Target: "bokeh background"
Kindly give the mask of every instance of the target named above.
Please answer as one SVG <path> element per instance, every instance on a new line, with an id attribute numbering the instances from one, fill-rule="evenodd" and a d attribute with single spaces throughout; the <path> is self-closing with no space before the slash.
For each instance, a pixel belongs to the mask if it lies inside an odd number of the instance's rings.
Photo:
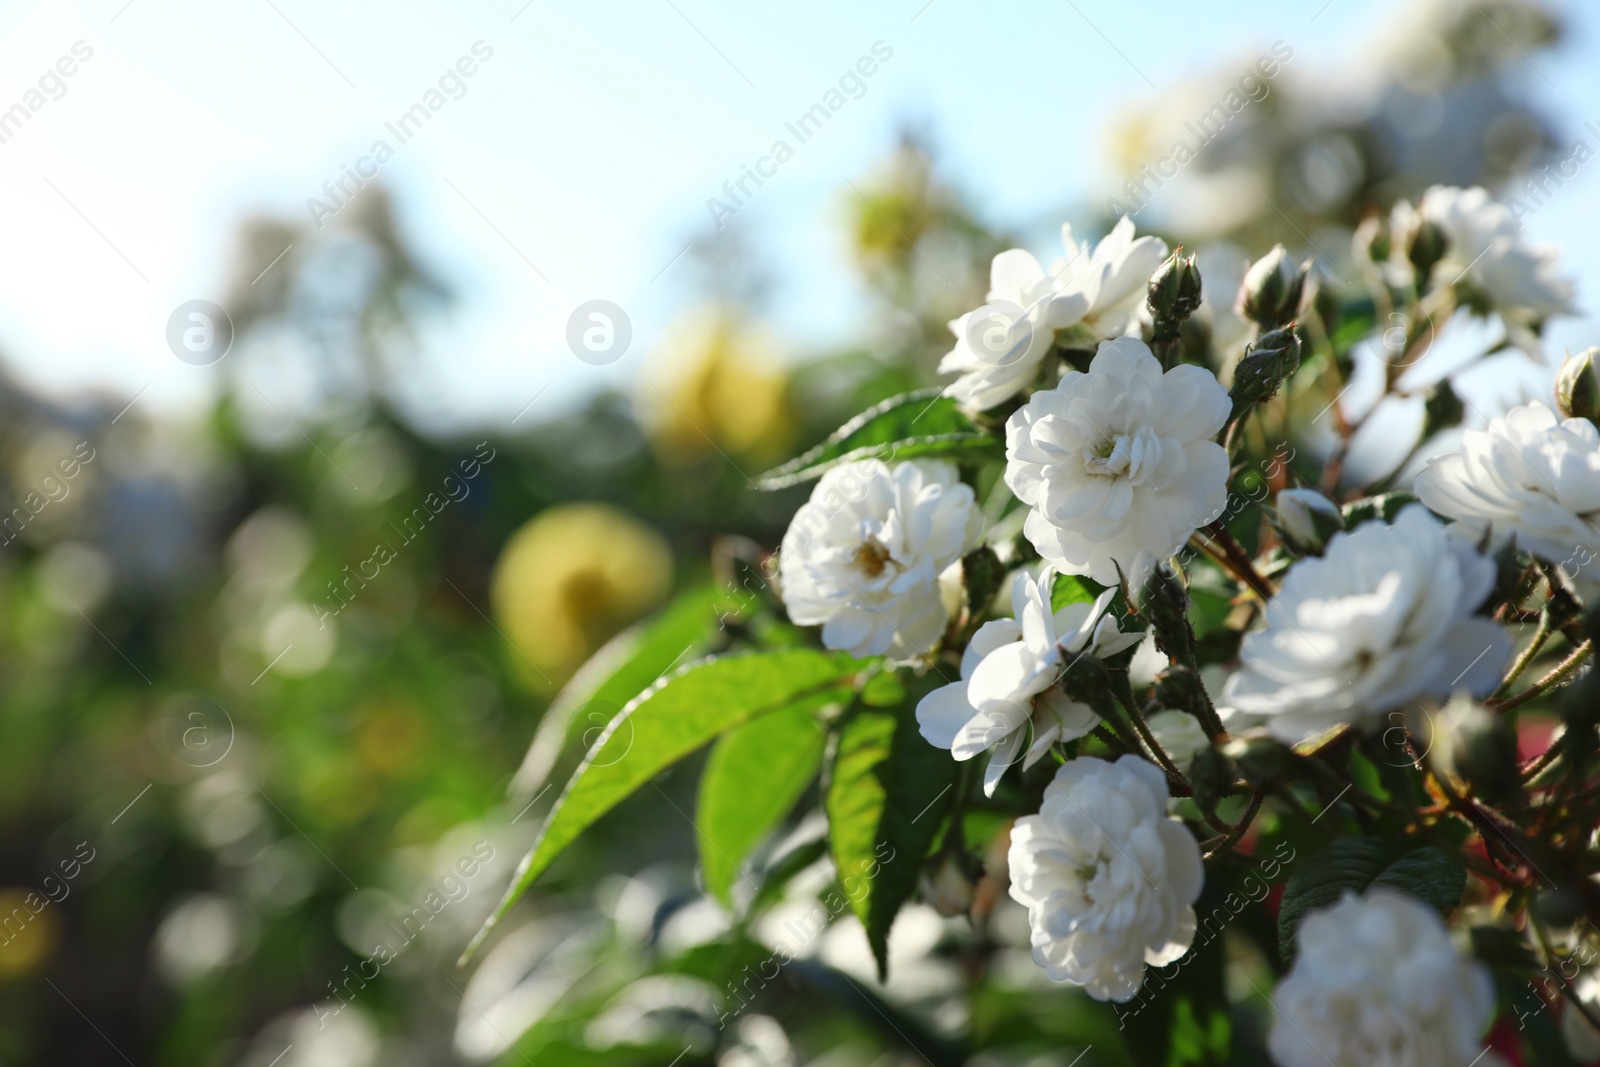
<path id="1" fill-rule="evenodd" d="M 709 604 L 779 539 L 802 491 L 756 493 L 751 478 L 874 401 L 933 381 L 950 319 L 981 302 L 991 256 L 1016 244 L 1054 256 L 1061 222 L 1098 234 L 1134 205 L 1139 227 L 1200 249 L 1216 335 L 1240 328 L 1227 308 L 1245 260 L 1280 240 L 1336 277 L 1362 215 L 1442 181 L 1522 196 L 1530 239 L 1563 243 L 1582 313 L 1553 322 L 1538 352 L 1505 354 L 1457 385 L 1481 416 L 1546 389 L 1563 352 L 1595 343 L 1600 239 L 1600 10 L 1579 0 L 1241 3 L 820 3 L 776 9 L 711 0 L 315 4 L 297 0 L 10 3 L 0 13 L 0 415 L 0 1064 L 245 1065 L 1059 1063 L 1137 1063 L 1112 1024 L 1033 970 L 1016 914 L 992 900 L 978 924 L 913 906 L 896 927 L 890 984 L 876 985 L 860 929 L 840 922 L 771 991 L 718 1027 L 733 982 L 772 934 L 731 920 L 695 886 L 692 760 L 609 818 L 563 860 L 467 969 L 454 959 L 498 897 L 566 771 L 614 706 L 557 697 L 584 659 L 678 591 L 703 585 Z M 1135 204 L 1125 187 L 1270 53 L 1290 56 L 1194 160 Z M 580 359 L 567 340 L 575 310 L 597 299 L 622 310 L 628 342 Z M 196 300 L 222 308 L 224 345 L 197 362 L 169 343 L 174 313 Z M 805 801 L 771 863 L 801 862 L 818 837 Z M 782 138 L 795 150 L 762 185 L 726 192 Z M 785 127 L 833 91 L 843 102 L 803 144 Z M 1402 449 L 1356 455 L 1369 477 L 1402 467 Z M 1522 182 L 1581 154 L 1537 195 Z"/>

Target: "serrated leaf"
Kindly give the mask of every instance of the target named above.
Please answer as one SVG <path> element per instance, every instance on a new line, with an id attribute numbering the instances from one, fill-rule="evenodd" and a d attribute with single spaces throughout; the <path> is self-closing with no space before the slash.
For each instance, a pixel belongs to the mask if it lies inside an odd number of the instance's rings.
<path id="1" fill-rule="evenodd" d="M 1384 838 L 1340 838 L 1302 861 L 1287 882 L 1279 911 L 1279 952 L 1286 966 L 1293 960 L 1297 930 L 1310 912 L 1336 904 L 1347 889 L 1360 893 L 1372 886 L 1383 886 L 1410 895 L 1427 903 L 1444 916 L 1459 904 L 1466 879 L 1465 869 L 1431 846 L 1411 849 L 1399 842 Z"/>
<path id="2" fill-rule="evenodd" d="M 591 742 L 624 705 L 679 663 L 705 654 L 725 617 L 742 618 L 749 614 L 756 597 L 738 594 L 723 584 L 707 584 L 686 590 L 656 616 L 621 633 L 601 648 L 571 679 L 546 710 L 508 792 L 515 801 L 526 801 L 542 788 L 564 752 L 585 734 Z"/>
<path id="3" fill-rule="evenodd" d="M 960 458 L 1003 455 L 1003 440 L 979 427 L 961 411 L 953 398 L 942 396 L 938 388 L 913 392 L 890 398 L 860 414 L 833 433 L 827 440 L 800 456 L 765 473 L 756 480 L 759 488 L 771 490 L 784 488 L 818 477 L 833 467 L 857 460 L 875 458 L 887 461 L 924 457 Z"/>
<path id="4" fill-rule="evenodd" d="M 764 715 L 729 733 L 716 742 L 701 778 L 696 816 L 701 866 L 707 889 L 725 905 L 731 907 L 731 888 L 752 848 L 781 823 L 819 770 L 827 735 L 812 708 L 801 705 Z"/>
<path id="5" fill-rule="evenodd" d="M 797 707 L 814 710 L 846 698 L 863 662 L 842 654 L 806 649 L 785 650 L 715 657 L 687 665 L 630 701 L 597 738 L 546 820 L 532 849 L 522 860 L 502 901 L 469 945 L 463 958 L 469 957 L 497 921 L 552 862 L 585 829 L 668 766 L 722 734 L 766 714 Z"/>
<path id="6" fill-rule="evenodd" d="M 863 709 L 847 721 L 838 735 L 825 802 L 832 854 L 841 884 L 855 914 L 863 921 L 882 979 L 887 977 L 887 938 L 896 913 L 914 891 L 923 862 L 953 797 L 958 768 L 947 751 L 934 747 L 920 736 L 912 709 L 920 693 L 914 693 L 904 706 L 891 710 Z"/>

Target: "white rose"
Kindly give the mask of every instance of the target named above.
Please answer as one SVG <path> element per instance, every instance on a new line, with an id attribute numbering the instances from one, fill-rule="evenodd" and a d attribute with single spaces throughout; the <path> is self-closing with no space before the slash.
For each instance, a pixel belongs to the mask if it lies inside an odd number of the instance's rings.
<path id="1" fill-rule="evenodd" d="M 1545 405 L 1534 403 L 1515 408 L 1489 421 L 1487 429 L 1465 431 L 1460 451 L 1432 459 L 1414 482 L 1419 499 L 1435 512 L 1458 521 L 1478 539 L 1487 534 L 1500 543 L 1514 536 L 1517 546 L 1560 566 L 1567 577 L 1578 579 L 1580 591 L 1593 592 L 1600 565 L 1593 565 L 1600 552 L 1600 430 L 1586 419 L 1561 419 Z"/>
<path id="2" fill-rule="evenodd" d="M 798 510 L 784 538 L 780 558 L 780 583 L 790 618 L 799 625 L 821 625 L 823 645 L 861 656 L 886 654 L 902 662 L 932 651 L 948 624 L 949 614 L 941 595 L 940 576 L 970 548 L 982 523 L 971 488 L 959 482 L 954 467 L 944 462 L 906 461 L 892 468 L 874 459 L 835 467 L 822 476 L 809 501 Z"/>
<path id="3" fill-rule="evenodd" d="M 1065 292 L 1083 294 L 1090 303 L 1074 333 L 1091 342 L 1134 334 L 1147 316 L 1145 304 L 1149 279 L 1169 254 L 1165 242 L 1153 236 L 1135 237 L 1135 225 L 1126 214 L 1091 251 L 1087 242 L 1076 243 L 1070 225 L 1062 226 L 1062 240 L 1068 256 L 1052 270 Z"/>
<path id="4" fill-rule="evenodd" d="M 1068 371 L 1054 389 L 1037 392 L 1008 422 L 1006 482 L 1020 500 L 1031 507 L 1024 531 L 1043 557 L 1063 573 L 1086 574 L 1103 585 L 1116 585 L 1120 571 L 1137 587 L 1154 564 L 1173 555 L 1197 528 L 1223 514 L 1227 499 L 1228 456 L 1214 440 L 1231 411 L 1230 397 L 1207 369 L 1185 364 L 1164 372 L 1146 344 L 1132 337 L 1102 343 L 1087 372 Z"/>
<path id="5" fill-rule="evenodd" d="M 1055 573 L 1047 568 L 1037 581 L 1024 572 L 1015 578 L 1012 589 L 1014 619 L 990 620 L 972 638 L 963 656 L 961 680 L 933 691 L 920 701 L 916 713 L 922 735 L 936 746 L 950 749 L 955 760 L 964 761 L 990 748 L 994 750 L 984 775 L 984 792 L 991 797 L 1005 770 L 1016 761 L 1032 727 L 1033 739 L 1022 759 L 1024 769 L 1032 766 L 1054 743 L 1084 736 L 1101 720 L 1088 706 L 1069 700 L 1058 683 L 1077 655 L 1108 657 L 1142 642 L 1143 633 L 1124 634 L 1105 611 L 1116 591 L 1107 589 L 1094 603 L 1073 603 L 1052 614 L 1049 606 Z"/>
<path id="6" fill-rule="evenodd" d="M 1180 821 L 1167 817 L 1168 784 L 1161 769 L 1138 757 L 1126 754 L 1113 763 L 1086 757 L 1064 763 L 1046 790 L 1039 814 L 1018 819 L 1012 830 L 1009 853 L 1010 895 L 1028 908 L 1034 958 L 1054 981 L 1082 985 L 1095 1000 L 1131 1000 L 1143 983 L 1146 966 L 1166 966 L 1188 951 L 1197 928 L 1194 908 L 1205 878 L 1199 845 Z"/>
<path id="7" fill-rule="evenodd" d="M 954 348 L 941 359 L 938 372 L 961 374 L 944 392 L 972 408 L 990 409 L 1020 392 L 1037 376 L 1039 365 L 1054 343 L 1056 329 L 1076 323 L 1089 308 L 1089 297 L 1080 293 L 1062 293 L 1057 279 L 1046 274 L 1036 259 L 1025 250 L 1011 249 L 996 256 L 991 265 L 991 287 L 985 305 L 948 323 L 957 340 Z"/>
<path id="8" fill-rule="evenodd" d="M 1086 345 L 1137 330 L 1150 277 L 1167 255 L 1166 243 L 1149 236 L 1135 239 L 1133 222 L 1125 216 L 1094 249 L 1075 241 L 1070 225 L 1061 229 L 1066 256 L 1054 262 L 1048 274 L 1032 254 L 1016 248 L 997 255 L 991 264 L 991 284 L 985 305 L 949 323 L 957 343 L 939 364 L 939 372 L 960 374 L 945 393 L 976 409 L 989 409 L 1022 392 L 1037 375 L 1040 364 L 1055 343 L 1057 330 L 1070 330 L 1073 343 Z"/>
<path id="9" fill-rule="evenodd" d="M 1273 992 L 1275 1015 L 1268 1048 L 1279 1067 L 1470 1067 L 1485 1051 L 1480 1037 L 1494 1011 L 1494 989 L 1487 968 L 1458 954 L 1441 919 L 1429 906 L 1401 893 L 1377 887 L 1360 896 L 1348 891 L 1337 905 L 1308 914 L 1298 930 L 1296 963 Z"/>
<path id="10" fill-rule="evenodd" d="M 1553 249 L 1528 245 L 1521 238 L 1520 225 L 1509 209 L 1480 187 L 1467 188 L 1434 186 L 1426 190 L 1415 208 L 1404 202 L 1395 206 L 1396 227 L 1402 234 L 1415 227 L 1418 219 L 1436 224 L 1448 241 L 1443 257 L 1434 269 L 1434 278 L 1443 285 L 1465 282 L 1491 301 L 1504 314 L 1519 321 L 1537 321 L 1556 313 L 1571 313 L 1574 288 L 1571 280 L 1557 273 L 1558 255 Z"/>
<path id="11" fill-rule="evenodd" d="M 1308 557 L 1291 567 L 1278 594 L 1266 605 L 1266 627 L 1246 636 L 1241 648 L 1241 667 L 1226 682 L 1219 703 L 1259 717 L 1283 740 L 1297 742 L 1342 722 L 1372 727 L 1385 721 L 1385 714 L 1423 696 L 1446 697 L 1458 687 L 1481 697 L 1495 689 L 1512 652 L 1512 641 L 1502 625 L 1474 613 L 1495 586 L 1496 566 L 1463 540 L 1452 535 L 1418 503 L 1404 508 L 1393 525 L 1371 520 L 1349 533 L 1334 534 L 1323 557 Z"/>
<path id="12" fill-rule="evenodd" d="M 1172 760 L 1177 769 L 1185 771 L 1196 755 L 1210 746 L 1210 741 L 1198 719 L 1188 712 L 1174 709 L 1164 709 L 1148 716 L 1146 722 L 1156 741 Z"/>
<path id="13" fill-rule="evenodd" d="M 1568 1050 L 1577 1061 L 1584 1063 L 1591 1063 L 1600 1059 L 1600 1032 L 1583 1014 L 1569 1003 L 1564 1007 L 1560 1021 L 1560 1028 L 1563 1040 Z M 1572 993 L 1593 1014 L 1600 1014 L 1600 971 L 1591 970 L 1582 974 L 1573 985 Z"/>

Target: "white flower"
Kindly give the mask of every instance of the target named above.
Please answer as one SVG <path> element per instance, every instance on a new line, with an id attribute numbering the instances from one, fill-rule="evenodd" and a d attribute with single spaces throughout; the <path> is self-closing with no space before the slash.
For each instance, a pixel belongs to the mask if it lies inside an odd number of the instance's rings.
<path id="1" fill-rule="evenodd" d="M 938 372 L 961 374 L 945 391 L 963 403 L 981 409 L 991 408 L 1022 391 L 1036 376 L 1040 363 L 1054 344 L 1057 330 L 1072 328 L 1072 343 L 1089 346 L 1104 338 L 1119 336 L 1137 329 L 1149 279 L 1168 253 L 1165 243 L 1151 236 L 1135 239 L 1133 222 L 1125 216 L 1091 252 L 1087 243 L 1077 244 L 1069 225 L 1061 229 L 1066 256 L 1056 261 L 1048 274 L 1032 254 L 1016 248 L 997 255 L 991 264 L 991 284 L 985 305 L 949 323 L 957 343 L 939 364 Z"/>
<path id="2" fill-rule="evenodd" d="M 1188 712 L 1174 709 L 1164 709 L 1148 716 L 1146 721 L 1156 741 L 1172 760 L 1177 769 L 1185 771 L 1196 755 L 1210 746 L 1210 741 L 1198 719 Z"/>
<path id="3" fill-rule="evenodd" d="M 1475 613 L 1495 585 L 1496 565 L 1463 540 L 1453 536 L 1419 504 L 1403 509 L 1393 525 L 1374 520 L 1332 537 L 1324 555 L 1296 562 L 1266 609 L 1266 627 L 1245 637 L 1241 650 L 1241 668 L 1225 683 L 1220 702 L 1242 713 L 1260 716 L 1279 738 L 1295 743 L 1339 723 L 1380 724 L 1388 713 L 1424 696 L 1445 697 L 1458 687 L 1481 697 L 1495 688 L 1513 647 L 1504 627 Z"/>
<path id="4" fill-rule="evenodd" d="M 860 656 L 887 654 L 900 661 L 931 652 L 948 624 L 949 613 L 941 597 L 940 574 L 957 562 L 975 540 L 982 521 L 971 488 L 959 482 L 954 467 L 944 462 L 909 461 L 890 467 L 875 459 L 836 466 L 823 475 L 809 501 L 798 510 L 783 540 L 780 561 L 782 594 L 791 619 L 799 625 L 821 625 L 824 645 Z"/>
<path id="5" fill-rule="evenodd" d="M 933 691 L 920 701 L 916 713 L 922 735 L 935 746 L 950 749 L 955 759 L 962 762 L 992 747 L 993 751 L 984 776 L 984 792 L 991 797 L 1005 770 L 1015 763 L 1032 726 L 1033 739 L 1022 759 L 1024 769 L 1032 766 L 1055 742 L 1075 739 L 1091 731 L 1100 719 L 1088 706 L 1070 700 L 1057 683 L 1079 654 L 1105 658 L 1142 642 L 1143 633 L 1121 633 L 1115 620 L 1104 613 L 1116 590 L 1107 590 L 1092 603 L 1073 603 L 1052 614 L 1050 607 L 1054 573 L 1047 568 L 1038 581 L 1023 572 L 1015 578 L 1012 589 L 1014 619 L 991 620 L 976 631 L 962 658 L 961 680 Z"/>
<path id="6" fill-rule="evenodd" d="M 1142 985 L 1146 965 L 1166 966 L 1188 951 L 1197 927 L 1194 908 L 1205 878 L 1199 845 L 1182 823 L 1167 816 L 1168 785 L 1161 769 L 1138 757 L 1126 754 L 1113 763 L 1086 757 L 1064 763 L 1046 790 L 1039 814 L 1019 818 L 1012 829 L 1009 851 L 1010 895 L 1028 908 L 1034 959 L 1056 981 L 1082 985 L 1093 999 L 1126 1002 Z"/>
<path id="7" fill-rule="evenodd" d="M 953 349 L 942 358 L 937 371 L 962 375 L 944 391 L 964 404 L 980 409 L 993 407 L 1022 391 L 1037 374 L 1039 365 L 1054 343 L 1056 329 L 1076 323 L 1090 307 L 1090 298 L 1082 293 L 1062 293 L 1058 277 L 1047 276 L 1037 260 L 1025 250 L 1011 249 L 996 256 L 991 265 L 991 287 L 985 305 L 948 323 L 957 340 Z"/>
<path id="8" fill-rule="evenodd" d="M 1581 577 L 1587 587 L 1600 569 L 1589 566 L 1600 553 L 1600 430 L 1586 419 L 1561 419 L 1545 405 L 1534 403 L 1511 409 L 1506 415 L 1490 419 L 1487 429 L 1464 432 L 1460 451 L 1433 459 L 1414 481 L 1419 499 L 1431 509 L 1462 524 L 1476 539 L 1488 534 L 1500 543 L 1514 536 L 1517 546 L 1560 566 L 1569 577 Z"/>
<path id="9" fill-rule="evenodd" d="M 1487 968 L 1458 954 L 1441 919 L 1428 905 L 1395 891 L 1376 887 L 1360 897 L 1349 890 L 1335 906 L 1308 914 L 1298 931 L 1296 963 L 1273 992 L 1274 1022 L 1268 1048 L 1279 1067 L 1470 1067 L 1485 1051 L 1480 1038 L 1494 1010 L 1494 989 Z"/>
<path id="10" fill-rule="evenodd" d="M 1442 285 L 1465 281 L 1506 316 L 1522 321 L 1539 321 L 1552 314 L 1573 312 L 1574 284 L 1557 272 L 1558 253 L 1553 249 L 1527 245 L 1521 240 L 1519 223 L 1511 211 L 1482 188 L 1434 186 L 1425 191 L 1415 208 L 1403 201 L 1395 207 L 1396 230 L 1402 235 L 1412 231 L 1419 220 L 1436 224 L 1447 240 L 1447 247 L 1432 276 Z M 1403 241 L 1396 241 L 1396 254 L 1404 256 Z"/>
<path id="11" fill-rule="evenodd" d="M 1563 1040 L 1568 1050 L 1575 1059 L 1582 1063 L 1591 1063 L 1600 1059 L 1600 1033 L 1586 1017 L 1572 1005 L 1564 1006 L 1560 1022 L 1560 1028 Z M 1590 970 L 1581 975 L 1573 985 L 1571 992 L 1593 1014 L 1600 1013 L 1600 971 Z"/>
<path id="12" fill-rule="evenodd" d="M 1134 238 L 1135 226 L 1129 217 L 1123 216 L 1108 234 L 1090 251 L 1088 242 L 1076 243 L 1070 225 L 1063 225 L 1062 237 L 1068 258 L 1057 266 L 1055 273 L 1062 279 L 1066 291 L 1084 294 L 1089 302 L 1089 308 L 1083 315 L 1074 342 L 1085 340 L 1089 343 L 1136 333 L 1144 313 L 1148 282 L 1169 253 L 1164 241 L 1152 236 Z"/>
<path id="13" fill-rule="evenodd" d="M 1031 509 L 1024 531 L 1043 557 L 1063 573 L 1086 574 L 1103 585 L 1116 585 L 1120 572 L 1136 585 L 1156 562 L 1168 558 L 1186 542 L 1195 529 L 1222 514 L 1227 502 L 1228 456 L 1213 440 L 1231 412 L 1230 397 L 1207 369 L 1185 364 L 1164 372 L 1145 343 L 1132 337 L 1102 343 L 1087 372 L 1068 371 L 1054 389 L 1039 391 L 1008 420 L 1006 484 Z"/>

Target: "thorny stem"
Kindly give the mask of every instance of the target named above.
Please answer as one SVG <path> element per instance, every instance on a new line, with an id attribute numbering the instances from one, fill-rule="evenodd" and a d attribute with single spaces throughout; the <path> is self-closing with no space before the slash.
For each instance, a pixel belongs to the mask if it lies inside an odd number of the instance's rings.
<path id="1" fill-rule="evenodd" d="M 1491 709 L 1502 712 L 1513 710 L 1544 694 L 1577 670 L 1589 656 L 1593 649 L 1593 641 L 1591 637 L 1575 648 L 1569 656 L 1549 673 L 1518 695 L 1497 701 L 1491 700 L 1488 705 Z"/>
<path id="2" fill-rule="evenodd" d="M 1502 696 L 1508 693 L 1511 686 L 1533 661 L 1551 633 L 1549 612 L 1541 612 L 1537 630 L 1528 644 L 1512 664 L 1495 695 Z"/>
<path id="3" fill-rule="evenodd" d="M 1260 809 L 1266 794 L 1265 790 L 1258 789 L 1253 793 L 1250 801 L 1239 822 L 1228 829 L 1221 842 L 1214 848 L 1204 854 L 1207 859 L 1235 846 L 1249 829 Z"/>

